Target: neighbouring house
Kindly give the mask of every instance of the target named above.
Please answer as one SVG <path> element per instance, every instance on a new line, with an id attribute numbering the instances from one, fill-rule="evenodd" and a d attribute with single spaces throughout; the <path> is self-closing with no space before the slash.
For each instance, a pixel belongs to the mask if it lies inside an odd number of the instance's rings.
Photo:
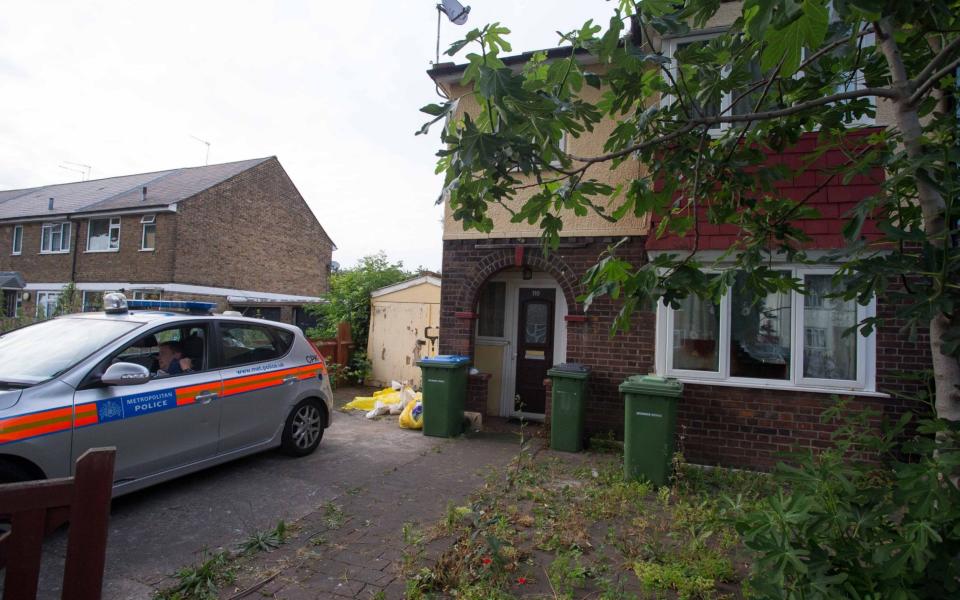
<path id="1" fill-rule="evenodd" d="M 232 309 L 247 314 L 309 327 L 314 323 L 303 307 L 326 293 L 334 244 L 275 156 L 264 158 L 0 192 L 0 249 L 0 277 L 6 316 L 48 317 L 52 312 L 63 289 L 71 282 L 79 292 L 83 311 L 98 309 L 104 291 L 121 291 L 134 299 L 204 300 L 217 303 L 219 310 Z"/>
<path id="2" fill-rule="evenodd" d="M 393 381 L 410 381 L 419 388 L 421 380 L 420 368 L 415 365 L 419 359 L 437 354 L 439 331 L 441 292 L 441 277 L 433 273 L 427 273 L 371 292 L 370 320 L 367 353 L 373 370 L 368 382 L 377 385 L 388 385 Z"/>
<path id="3" fill-rule="evenodd" d="M 440 354 L 467 354 L 481 374 L 469 378 L 467 408 L 491 415 L 549 419 L 550 399 L 546 370 L 555 363 L 580 362 L 592 368 L 585 416 L 587 434 L 622 436 L 624 413 L 618 386 L 628 375 L 652 373 L 679 378 L 686 386 L 679 408 L 678 447 L 691 462 L 769 469 L 780 450 L 827 445 L 831 428 L 819 421 L 833 395 L 853 396 L 853 408 L 871 407 L 892 418 L 914 406 L 893 394 L 916 389 L 895 376 L 899 370 L 919 371 L 930 367 L 929 340 L 924 331 L 912 339 L 902 332 L 890 305 L 861 306 L 823 298 L 834 270 L 781 262 L 782 268 L 803 279 L 811 292 L 805 297 L 799 293 L 771 294 L 758 306 L 736 284 L 718 305 L 690 297 L 678 311 L 660 306 L 639 313 L 630 332 L 609 335 L 620 305 L 606 298 L 595 302 L 587 313 L 578 299 L 586 292 L 581 278 L 609 246 L 625 238 L 616 254 L 639 265 L 661 252 L 682 253 L 692 248 L 689 238 L 656 238 L 649 221 L 629 217 L 612 224 L 593 214 L 581 217 L 565 213 L 560 248 L 546 255 L 542 252 L 538 226 L 512 222 L 507 209 L 491 204 L 488 214 L 495 224 L 490 234 L 464 229 L 446 206 L 443 235 Z M 809 194 L 823 217 L 803 222 L 814 253 L 842 247 L 842 216 L 861 199 L 878 191 L 883 171 L 855 176 L 847 182 L 823 176 L 823 169 L 844 163 L 840 152 L 827 152 L 798 176 L 779 183 L 784 197 L 799 199 Z M 436 64 L 427 74 L 452 98 L 460 98 L 455 118 L 476 110 L 476 100 L 460 82 L 466 65 Z M 739 3 L 727 3 L 702 31 L 654 40 L 667 57 L 684 44 L 716 34 L 739 14 Z M 735 228 L 709 226 L 701 213 L 701 255 L 719 257 L 737 238 Z M 565 141 L 569 153 L 581 156 L 599 155 L 615 123 L 607 119 L 592 132 Z M 626 161 L 613 170 L 597 169 L 592 175 L 612 187 L 644 174 L 638 161 Z M 816 133 L 805 134 L 796 146 L 768 159 L 802 167 L 801 156 L 815 149 Z M 888 318 L 870 337 L 841 335 L 858 319 L 875 313 Z M 889 107 L 880 102 L 875 122 L 863 122 L 854 139 L 891 122 Z M 505 65 L 518 70 L 534 53 L 503 57 Z M 588 70 L 602 70 L 587 53 L 577 55 Z M 569 56 L 569 48 L 545 50 L 548 59 Z M 585 85 L 583 98 L 595 102 L 602 92 Z M 877 232 L 869 222 L 863 231 Z"/>

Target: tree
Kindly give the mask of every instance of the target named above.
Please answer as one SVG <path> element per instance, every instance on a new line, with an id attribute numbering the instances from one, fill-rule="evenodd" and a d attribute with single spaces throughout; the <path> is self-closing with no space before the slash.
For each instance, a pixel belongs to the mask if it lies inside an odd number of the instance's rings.
<path id="1" fill-rule="evenodd" d="M 443 131 L 438 170 L 445 172 L 445 195 L 455 216 L 466 227 L 488 232 L 493 224 L 485 212 L 492 203 L 504 206 L 517 222 L 539 223 L 546 248 L 556 247 L 565 214 L 583 215 L 592 211 L 613 222 L 631 214 L 659 219 L 654 235 L 691 236 L 693 250 L 685 255 L 662 255 L 642 266 L 622 260 L 613 245 L 587 274 L 585 305 L 603 294 L 623 300 L 616 327 L 629 328 L 631 313 L 657 299 L 672 307 L 689 294 L 718 299 L 731 284 L 737 271 L 747 271 L 749 287 L 757 293 L 804 289 L 801 282 L 765 266 L 775 253 L 797 263 L 840 262 L 836 296 L 868 303 L 873 296 L 895 304 L 910 326 L 929 328 L 936 389 L 936 414 L 960 422 L 960 257 L 957 253 L 960 179 L 955 74 L 960 65 L 960 1 L 949 0 L 746 0 L 732 28 L 716 37 L 686 46 L 671 60 L 651 46 L 651 38 L 702 27 L 720 10 L 720 0 L 621 0 L 605 31 L 591 21 L 560 38 L 571 54 L 551 61 L 540 52 L 515 73 L 499 57 L 509 49 L 505 28 L 496 23 L 470 32 L 446 51 L 451 57 L 469 48 L 463 79 L 479 102 L 479 113 L 448 122 Z M 767 164 L 764 150 L 776 152 L 796 143 L 802 133 L 818 131 L 818 146 L 807 158 L 811 161 L 831 148 L 842 149 L 847 159 L 829 179 L 845 180 L 880 167 L 886 175 L 881 193 L 864 200 L 846 219 L 846 248 L 820 260 L 803 251 L 807 238 L 797 222 L 818 216 L 807 200 L 782 198 L 773 184 L 796 173 L 785 166 Z M 736 225 L 741 233 L 719 278 L 706 276 L 698 250 L 701 212 L 710 224 Z M 565 152 L 560 140 L 589 131 L 604 117 L 617 121 L 600 155 L 580 156 Z M 893 125 L 853 144 L 848 134 L 858 118 L 874 115 L 883 102 L 892 109 Z M 596 180 L 595 172 L 637 159 L 648 174 L 615 188 Z M 419 132 L 454 112 L 459 98 L 421 109 L 435 118 Z M 883 239 L 862 239 L 862 227 L 869 218 L 876 222 Z M 604 90 L 596 104 L 579 97 L 585 84 Z M 867 335 L 879 322 L 873 317 L 857 323 L 860 332 Z M 587 69 L 577 56 L 591 53 L 600 69 Z M 536 192 L 521 203 L 517 193 L 532 186 Z"/>
<path id="2" fill-rule="evenodd" d="M 350 323 L 352 337 L 358 349 L 365 351 L 368 339 L 370 311 L 370 292 L 395 283 L 413 276 L 403 268 L 402 262 L 391 263 L 383 252 L 378 253 L 361 258 L 355 267 L 332 273 L 330 277 L 330 291 L 323 295 L 323 302 L 307 306 L 307 310 L 319 318 L 318 327 L 311 331 L 310 335 L 329 338 L 335 337 L 337 325 L 345 321 Z"/>

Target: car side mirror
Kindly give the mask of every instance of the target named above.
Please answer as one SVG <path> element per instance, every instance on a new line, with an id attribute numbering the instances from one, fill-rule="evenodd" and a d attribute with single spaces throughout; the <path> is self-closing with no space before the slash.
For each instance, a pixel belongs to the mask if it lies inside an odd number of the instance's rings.
<path id="1" fill-rule="evenodd" d="M 126 362 L 121 362 L 110 365 L 100 379 L 104 384 L 112 386 L 138 385 L 150 381 L 150 371 L 145 367 L 138 364 Z"/>

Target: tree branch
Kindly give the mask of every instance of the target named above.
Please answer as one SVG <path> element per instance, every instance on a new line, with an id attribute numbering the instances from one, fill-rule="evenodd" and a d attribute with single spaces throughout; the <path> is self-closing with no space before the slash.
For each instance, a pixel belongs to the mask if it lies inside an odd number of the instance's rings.
<path id="1" fill-rule="evenodd" d="M 912 106 L 922 99 L 925 93 L 942 78 L 950 74 L 960 66 L 960 55 L 956 59 L 929 77 L 924 83 L 920 85 L 907 101 L 908 106 Z"/>
<path id="2" fill-rule="evenodd" d="M 867 88 L 843 92 L 797 104 L 783 109 L 749 113 L 742 115 L 724 115 L 701 117 L 690 119 L 679 129 L 651 140 L 644 141 L 616 151 L 593 157 L 583 157 L 567 154 L 571 160 L 582 163 L 589 164 L 608 161 L 673 140 L 701 126 L 708 126 L 721 123 L 734 123 L 769 120 L 792 115 L 840 101 L 875 96 L 899 99 L 901 95 L 892 88 Z"/>
<path id="3" fill-rule="evenodd" d="M 921 85 L 929 78 L 936 68 L 954 52 L 960 49 L 960 36 L 941 49 L 921 71 L 913 80 L 914 85 Z"/>

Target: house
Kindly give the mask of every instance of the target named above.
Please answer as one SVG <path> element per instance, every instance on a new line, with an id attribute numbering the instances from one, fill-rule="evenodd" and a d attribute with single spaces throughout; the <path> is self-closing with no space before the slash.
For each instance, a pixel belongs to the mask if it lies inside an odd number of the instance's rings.
<path id="1" fill-rule="evenodd" d="M 309 325 L 310 318 L 303 309 L 304 304 L 317 301 L 327 289 L 333 243 L 275 156 L 200 167 L 184 168 L 0 192 L 0 276 L 6 316 L 46 317 L 52 314 L 63 288 L 73 282 L 85 311 L 98 309 L 104 291 L 121 291 L 135 299 L 188 299 L 215 302 L 220 310 L 230 309 L 285 322 Z"/>
<path id="2" fill-rule="evenodd" d="M 780 263 L 813 290 L 805 297 L 799 293 L 771 294 L 762 303 L 763 311 L 735 284 L 718 305 L 689 297 L 677 311 L 661 306 L 639 312 L 630 331 L 611 337 L 611 327 L 620 307 L 608 298 L 595 301 L 588 313 L 577 299 L 585 293 L 582 277 L 610 245 L 621 240 L 617 255 L 635 264 L 644 264 L 660 252 L 682 253 L 692 248 L 690 238 L 657 237 L 649 220 L 628 217 L 612 224 L 592 214 L 581 217 L 566 213 L 559 248 L 547 254 L 542 252 L 538 226 L 512 222 L 507 209 L 491 204 L 488 214 L 495 224 L 490 234 L 465 229 L 452 216 L 449 205 L 444 214 L 440 354 L 467 354 L 481 374 L 472 376 L 468 384 L 468 409 L 495 415 L 549 420 L 550 392 L 545 371 L 554 364 L 577 361 L 591 367 L 585 420 L 588 435 L 623 434 L 624 406 L 617 387 L 629 375 L 651 373 L 678 378 L 686 385 L 679 407 L 678 447 L 691 462 L 769 469 L 778 453 L 795 447 L 822 447 L 828 443 L 831 427 L 819 421 L 834 395 L 851 396 L 854 409 L 870 407 L 891 418 L 914 406 L 894 394 L 916 390 L 896 376 L 897 371 L 930 368 L 929 339 L 923 331 L 914 339 L 905 338 L 889 304 L 865 306 L 824 299 L 834 269 Z M 811 253 L 842 247 L 842 216 L 860 200 L 876 192 L 884 174 L 880 170 L 845 181 L 822 176 L 823 169 L 843 162 L 837 153 L 826 152 L 800 176 L 779 183 L 783 196 L 798 199 L 809 193 L 823 216 L 801 225 L 812 238 Z M 460 82 L 466 66 L 446 63 L 435 65 L 427 74 L 451 98 L 460 98 L 454 119 L 477 110 L 476 100 Z M 737 3 L 725 3 L 704 30 L 654 40 L 667 57 L 688 42 L 706 38 L 732 23 L 740 8 Z M 736 229 L 707 225 L 703 213 L 699 256 L 719 258 L 735 240 Z M 591 133 L 565 139 L 569 153 L 581 156 L 599 155 L 615 123 L 607 119 Z M 640 163 L 627 160 L 613 170 L 599 169 L 591 174 L 611 187 L 644 175 Z M 815 149 L 817 133 L 805 134 L 796 146 L 768 159 L 802 167 L 801 156 Z M 843 330 L 872 313 L 887 318 L 870 336 L 842 336 Z M 879 102 L 876 117 L 850 136 L 863 136 L 891 122 L 889 107 Z M 502 57 L 507 66 L 520 69 L 534 54 Z M 581 52 L 577 57 L 588 70 L 602 71 L 589 55 Z M 569 47 L 544 50 L 549 59 L 569 56 Z M 585 85 L 582 96 L 594 103 L 602 92 Z M 868 222 L 865 233 L 876 232 Z"/>
<path id="3" fill-rule="evenodd" d="M 420 387 L 421 372 L 416 363 L 419 359 L 437 355 L 441 292 L 441 277 L 434 273 L 424 273 L 418 276 L 371 292 L 369 329 L 367 355 L 371 362 L 372 371 L 369 382 L 375 385 L 388 385 L 393 381 L 411 381 L 415 386 Z"/>

